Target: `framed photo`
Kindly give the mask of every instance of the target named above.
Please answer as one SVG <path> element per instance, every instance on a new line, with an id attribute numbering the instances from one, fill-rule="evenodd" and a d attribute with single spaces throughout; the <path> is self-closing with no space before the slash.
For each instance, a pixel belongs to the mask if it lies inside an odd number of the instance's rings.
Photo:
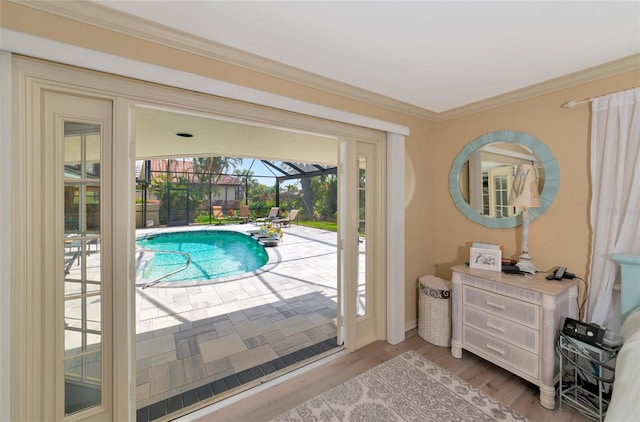
<path id="1" fill-rule="evenodd" d="M 471 268 L 487 270 L 501 272 L 501 262 L 502 254 L 500 249 L 495 249 L 473 248 L 470 249 L 470 254 L 469 267 Z"/>

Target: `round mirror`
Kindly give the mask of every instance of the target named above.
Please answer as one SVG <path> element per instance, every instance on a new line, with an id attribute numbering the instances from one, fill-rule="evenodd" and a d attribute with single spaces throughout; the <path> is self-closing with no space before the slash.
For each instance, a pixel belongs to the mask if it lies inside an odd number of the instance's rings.
<path id="1" fill-rule="evenodd" d="M 497 131 L 479 137 L 464 147 L 453 162 L 449 177 L 450 193 L 457 208 L 470 220 L 491 228 L 513 228 L 521 223 L 520 211 L 514 207 L 507 204 L 515 169 L 519 164 L 532 163 L 538 174 L 541 207 L 529 209 L 529 217 L 531 222 L 549 207 L 559 188 L 559 170 L 557 162 L 545 144 L 527 133 L 511 131 Z"/>

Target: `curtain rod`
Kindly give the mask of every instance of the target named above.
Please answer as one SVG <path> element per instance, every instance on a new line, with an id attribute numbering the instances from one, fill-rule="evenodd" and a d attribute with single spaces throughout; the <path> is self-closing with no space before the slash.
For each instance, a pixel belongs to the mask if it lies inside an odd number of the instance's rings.
<path id="1" fill-rule="evenodd" d="M 569 101 L 561 105 L 561 107 L 567 109 L 571 109 L 575 107 L 575 106 L 583 103 L 590 102 L 595 98 L 593 97 L 585 99 L 578 101 Z"/>
<path id="2" fill-rule="evenodd" d="M 599 97 L 591 97 L 578 101 L 568 101 L 561 105 L 562 108 L 567 109 L 571 109 L 580 104 L 590 102 Z M 623 92 L 631 90 L 638 88 L 639 87 L 633 87 L 617 92 Z M 603 94 L 602 96 L 608 95 L 612 95 L 610 94 Z"/>

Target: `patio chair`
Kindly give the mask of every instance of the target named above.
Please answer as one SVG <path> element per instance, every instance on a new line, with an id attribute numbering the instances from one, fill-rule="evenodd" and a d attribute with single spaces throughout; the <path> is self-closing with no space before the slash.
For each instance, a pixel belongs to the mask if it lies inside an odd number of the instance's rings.
<path id="1" fill-rule="evenodd" d="M 240 205 L 240 209 L 238 217 L 241 221 L 241 223 L 245 223 L 249 221 L 249 207 L 246 205 Z"/>
<path id="2" fill-rule="evenodd" d="M 264 223 L 270 222 L 276 219 L 277 219 L 279 211 L 279 207 L 272 207 L 268 216 L 266 217 L 257 218 L 255 221 L 257 223 L 261 223 L 266 224 Z"/>
<path id="3" fill-rule="evenodd" d="M 79 235 L 74 233 L 65 235 L 64 248 L 65 246 L 65 252 L 75 249 L 76 254 L 80 255 L 81 248 L 83 247 L 83 241 L 77 239 Z M 86 238 L 84 242 L 86 247 L 86 255 L 89 256 L 93 252 L 98 252 L 99 243 L 98 239 L 94 238 Z M 91 248 L 93 244 L 93 249 Z"/>
<path id="4" fill-rule="evenodd" d="M 80 254 L 80 250 L 82 246 L 82 242 L 79 240 L 77 240 L 77 234 L 67 234 L 69 235 L 65 235 L 64 245 L 65 251 L 66 253 L 68 248 L 69 251 L 75 250 L 75 251 L 78 255 Z"/>
<path id="5" fill-rule="evenodd" d="M 274 225 L 278 226 L 282 226 L 286 227 L 291 225 L 290 224 L 293 220 L 297 220 L 297 216 L 300 210 L 296 209 L 292 209 L 289 213 L 287 217 L 283 218 L 279 218 L 275 219 L 272 221 Z"/>
<path id="6" fill-rule="evenodd" d="M 73 266 L 74 262 L 78 259 L 80 255 L 78 251 L 74 251 L 70 256 L 65 255 L 65 261 L 64 259 L 65 267 L 65 275 L 71 274 L 70 273 L 71 267 Z"/>
<path id="7" fill-rule="evenodd" d="M 218 220 L 218 224 L 222 224 L 222 220 L 225 218 L 223 214 L 222 207 L 223 206 L 212 206 L 212 208 L 213 216 L 214 220 Z"/>

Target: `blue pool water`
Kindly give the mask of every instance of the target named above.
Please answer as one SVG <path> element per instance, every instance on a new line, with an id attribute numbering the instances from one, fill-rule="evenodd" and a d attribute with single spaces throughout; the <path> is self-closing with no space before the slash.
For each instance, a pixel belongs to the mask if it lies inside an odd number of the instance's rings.
<path id="1" fill-rule="evenodd" d="M 229 231 L 198 231 L 196 232 L 178 232 L 149 235 L 138 239 L 136 243 L 140 247 L 149 249 L 187 252 L 191 258 L 191 262 L 188 268 L 161 280 L 177 282 L 208 280 L 238 275 L 256 270 L 266 264 L 268 260 L 268 256 L 263 246 L 249 236 L 240 233 Z M 142 270 L 141 276 L 147 280 L 153 280 L 178 269 L 184 266 L 186 259 L 184 255 L 166 254 L 159 252 L 154 254 L 153 258 Z"/>

